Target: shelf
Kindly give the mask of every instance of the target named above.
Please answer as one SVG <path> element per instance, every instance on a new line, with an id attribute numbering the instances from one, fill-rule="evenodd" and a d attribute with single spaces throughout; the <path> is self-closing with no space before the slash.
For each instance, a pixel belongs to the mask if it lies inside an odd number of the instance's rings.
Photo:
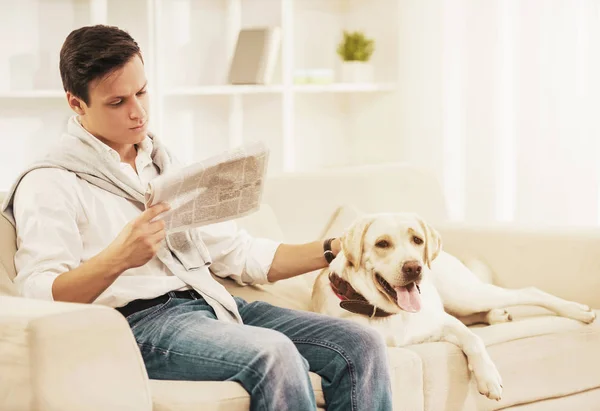
<path id="1" fill-rule="evenodd" d="M 370 83 L 334 83 L 330 84 L 313 84 L 293 85 L 293 91 L 300 93 L 341 93 L 348 92 L 346 93 L 361 92 L 381 92 L 394 91 L 396 88 L 395 84 L 391 83 L 374 84 Z"/>
<path id="2" fill-rule="evenodd" d="M 176 88 L 168 90 L 163 94 L 166 96 L 187 96 L 210 95 L 226 95 L 247 94 L 270 93 L 279 93 L 283 91 L 283 87 L 280 85 L 223 85 L 219 86 L 202 86 L 198 87 Z"/>
<path id="3" fill-rule="evenodd" d="M 227 95 L 246 94 L 255 94 L 280 93 L 284 91 L 283 85 L 224 85 L 222 86 L 207 86 L 183 88 L 175 88 L 167 91 L 163 94 L 168 97 L 175 96 Z M 395 90 L 395 86 L 393 83 L 373 84 L 354 84 L 335 83 L 331 84 L 312 84 L 296 85 L 292 86 L 292 91 L 300 93 L 337 93 L 370 92 L 386 92 Z M 0 99 L 65 99 L 65 92 L 62 90 L 25 90 L 23 91 L 12 91 L 0 92 Z"/>
<path id="4" fill-rule="evenodd" d="M 0 99 L 62 99 L 66 98 L 64 90 L 25 90 L 21 91 L 0 91 Z"/>
<path id="5" fill-rule="evenodd" d="M 220 86 L 207 86 L 171 89 L 166 91 L 164 95 L 169 97 L 176 96 L 226 95 L 251 94 L 282 93 L 286 88 L 281 85 L 224 85 Z M 339 93 L 372 92 L 389 92 L 395 90 L 395 84 L 391 83 L 374 84 L 366 83 L 333 83 L 331 84 L 312 84 L 292 85 L 291 90 L 298 93 Z"/>
<path id="6" fill-rule="evenodd" d="M 67 104 L 59 73 L 59 50 L 70 30 L 89 24 L 102 23 L 120 27 L 131 33 L 142 49 L 149 83 L 153 130 L 164 137 L 175 152 L 186 161 L 214 154 L 248 140 L 262 140 L 271 148 L 270 171 L 275 172 L 304 170 L 370 161 L 374 158 L 395 159 L 396 150 L 368 151 L 372 136 L 397 136 L 396 115 L 401 46 L 398 19 L 401 3 L 397 0 L 378 0 L 370 2 L 359 0 L 327 1 L 317 0 L 35 0 L 6 2 L 0 1 L 0 35 L 10 39 L 0 56 L 0 133 L 26 143 L 0 154 L 0 187 L 10 180 L 9 170 L 20 169 L 29 161 L 30 146 L 38 146 L 36 138 L 45 141 L 45 135 L 60 135 L 72 111 Z M 281 26 L 282 34 L 278 60 L 268 85 L 228 85 L 228 73 L 239 30 L 243 28 Z M 363 31 L 378 44 L 372 60 L 374 78 L 364 83 L 345 83 L 336 49 L 345 29 Z M 53 15 L 65 17 L 60 21 L 45 18 Z"/>

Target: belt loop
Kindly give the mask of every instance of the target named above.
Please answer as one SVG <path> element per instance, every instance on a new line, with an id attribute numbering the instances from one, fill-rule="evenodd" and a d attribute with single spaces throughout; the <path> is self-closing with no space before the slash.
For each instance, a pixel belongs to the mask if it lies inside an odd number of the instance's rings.
<path id="1" fill-rule="evenodd" d="M 174 291 L 171 291 L 166 294 L 168 294 L 170 298 L 176 298 L 176 295 Z"/>
<path id="2" fill-rule="evenodd" d="M 195 300 L 199 299 L 198 298 L 196 294 L 196 291 L 194 289 L 190 289 L 189 292 L 193 299 Z"/>

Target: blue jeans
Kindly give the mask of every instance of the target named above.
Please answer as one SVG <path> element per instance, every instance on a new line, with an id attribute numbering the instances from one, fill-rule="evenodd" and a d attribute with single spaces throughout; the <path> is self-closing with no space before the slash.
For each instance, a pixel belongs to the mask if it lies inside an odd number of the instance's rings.
<path id="1" fill-rule="evenodd" d="M 276 410 L 311 411 L 317 408 L 308 374 L 309 370 L 321 376 L 328 411 L 372 411 L 392 409 L 391 387 L 386 348 L 383 339 L 374 331 L 347 320 L 342 320 L 314 313 L 282 308 L 263 302 L 248 303 L 238 297 L 236 301 L 244 324 L 232 324 L 217 320 L 212 308 L 200 297 L 193 299 L 174 298 L 169 292 L 171 298 L 165 303 L 131 314 L 127 319 L 138 344 L 150 378 L 161 380 L 194 380 L 235 381 L 241 384 L 251 396 L 251 410 Z"/>

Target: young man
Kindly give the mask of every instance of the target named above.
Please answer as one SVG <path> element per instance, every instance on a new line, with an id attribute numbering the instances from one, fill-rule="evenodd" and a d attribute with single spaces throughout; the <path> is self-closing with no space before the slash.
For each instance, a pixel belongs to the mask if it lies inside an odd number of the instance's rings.
<path id="1" fill-rule="evenodd" d="M 74 30 L 66 39 L 60 53 L 60 69 L 67 100 L 75 114 L 69 121 L 66 134 L 44 162 L 33 166 L 21 175 L 3 208 L 17 229 L 16 283 L 23 297 L 108 305 L 118 309 L 126 317 L 138 342 L 150 379 L 193 380 L 231 380 L 239 382 L 251 395 L 251 410 L 315 410 L 315 400 L 308 375 L 309 370 L 321 374 L 328 410 L 391 410 L 391 387 L 384 342 L 376 333 L 353 323 L 307 312 L 279 308 L 263 302 L 248 303 L 229 294 L 208 272 L 247 284 L 272 282 L 325 267 L 322 242 L 292 245 L 252 237 L 229 222 L 192 230 L 184 235 L 181 250 L 166 234 L 159 215 L 169 209 L 164 203 L 144 210 L 143 188 L 166 167 L 167 150 L 146 131 L 149 118 L 147 86 L 142 55 L 136 42 L 125 32 L 115 27 L 93 26 Z M 330 244 L 335 255 L 341 248 L 338 239 Z"/>

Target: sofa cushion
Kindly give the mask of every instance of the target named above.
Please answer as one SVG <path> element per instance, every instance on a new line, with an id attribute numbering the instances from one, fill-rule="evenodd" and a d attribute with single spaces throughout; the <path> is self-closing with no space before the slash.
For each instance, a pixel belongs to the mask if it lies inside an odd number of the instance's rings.
<path id="1" fill-rule="evenodd" d="M 250 397 L 238 382 L 186 381 L 150 380 L 150 385 L 153 401 L 153 411 L 247 411 L 250 403 Z M 310 377 L 319 409 L 323 409 L 325 402 L 322 390 L 320 376 L 310 372 Z"/>
<path id="2" fill-rule="evenodd" d="M 231 279 L 224 279 L 214 276 L 215 279 L 223 285 L 234 296 L 242 298 L 249 302 L 258 300 L 267 302 L 274 305 L 282 307 L 303 310 L 309 310 L 311 291 L 307 286 L 300 276 L 275 282 L 271 284 L 251 285 L 243 286 L 238 284 Z"/>
<path id="3" fill-rule="evenodd" d="M 320 234 L 319 238 L 323 239 L 333 237 L 339 237 L 349 228 L 352 223 L 360 217 L 364 213 L 356 207 L 352 205 L 342 205 L 336 209 L 332 215 Z"/>
<path id="4" fill-rule="evenodd" d="M 265 301 L 278 306 L 303 310 L 309 310 L 311 290 L 303 276 L 298 276 L 269 284 L 246 286 L 242 286 L 229 279 L 223 279 L 215 277 L 219 282 L 225 286 L 232 295 L 243 298 L 249 302 L 257 300 Z M 256 212 L 247 216 L 237 220 L 238 227 L 245 230 L 254 237 L 260 237 L 272 239 L 278 241 L 284 241 L 284 237 L 279 225 L 277 219 L 270 206 L 266 204 L 262 204 L 260 209 Z"/>
<path id="5" fill-rule="evenodd" d="M 596 323 L 586 325 L 573 320 L 547 315 L 520 317 L 519 312 L 513 310 L 514 322 L 482 327 L 470 327 L 474 332 L 482 337 L 503 379 L 504 392 L 500 402 L 492 401 L 479 394 L 467 368 L 465 356 L 459 348 L 452 344 L 439 342 L 415 345 L 408 348 L 419 354 L 423 363 L 425 410 L 494 410 L 544 399 L 565 396 L 600 387 L 600 326 Z M 527 309 L 520 312 L 527 313 Z"/>
<path id="6" fill-rule="evenodd" d="M 557 398 L 552 398 L 532 403 L 528 403 L 504 409 L 507 411 L 560 411 L 571 410 L 586 411 L 597 410 L 600 403 L 600 389 L 595 389 Z"/>
<path id="7" fill-rule="evenodd" d="M 443 191 L 435 174 L 408 163 L 392 163 L 355 166 L 333 169 L 280 174 L 269 177 L 265 186 L 264 201 L 273 208 L 288 241 L 303 242 L 315 240 L 319 236 L 330 217 L 340 205 L 350 204 L 367 213 L 380 212 L 417 211 L 428 221 L 435 223 L 447 220 Z"/>
<path id="8" fill-rule="evenodd" d="M 12 281 L 16 275 L 14 263 L 14 254 L 16 250 L 16 237 L 14 228 L 10 222 L 2 215 L 0 213 L 0 295 L 17 296 L 18 294 L 16 287 Z M 0 204 L 2 203 L 5 193 L 0 193 Z"/>
<path id="9" fill-rule="evenodd" d="M 253 236 L 256 237 L 268 238 L 277 241 L 283 241 L 284 239 L 283 233 L 272 209 L 268 204 L 263 203 L 258 211 L 236 220 L 238 227 L 245 230 Z"/>

